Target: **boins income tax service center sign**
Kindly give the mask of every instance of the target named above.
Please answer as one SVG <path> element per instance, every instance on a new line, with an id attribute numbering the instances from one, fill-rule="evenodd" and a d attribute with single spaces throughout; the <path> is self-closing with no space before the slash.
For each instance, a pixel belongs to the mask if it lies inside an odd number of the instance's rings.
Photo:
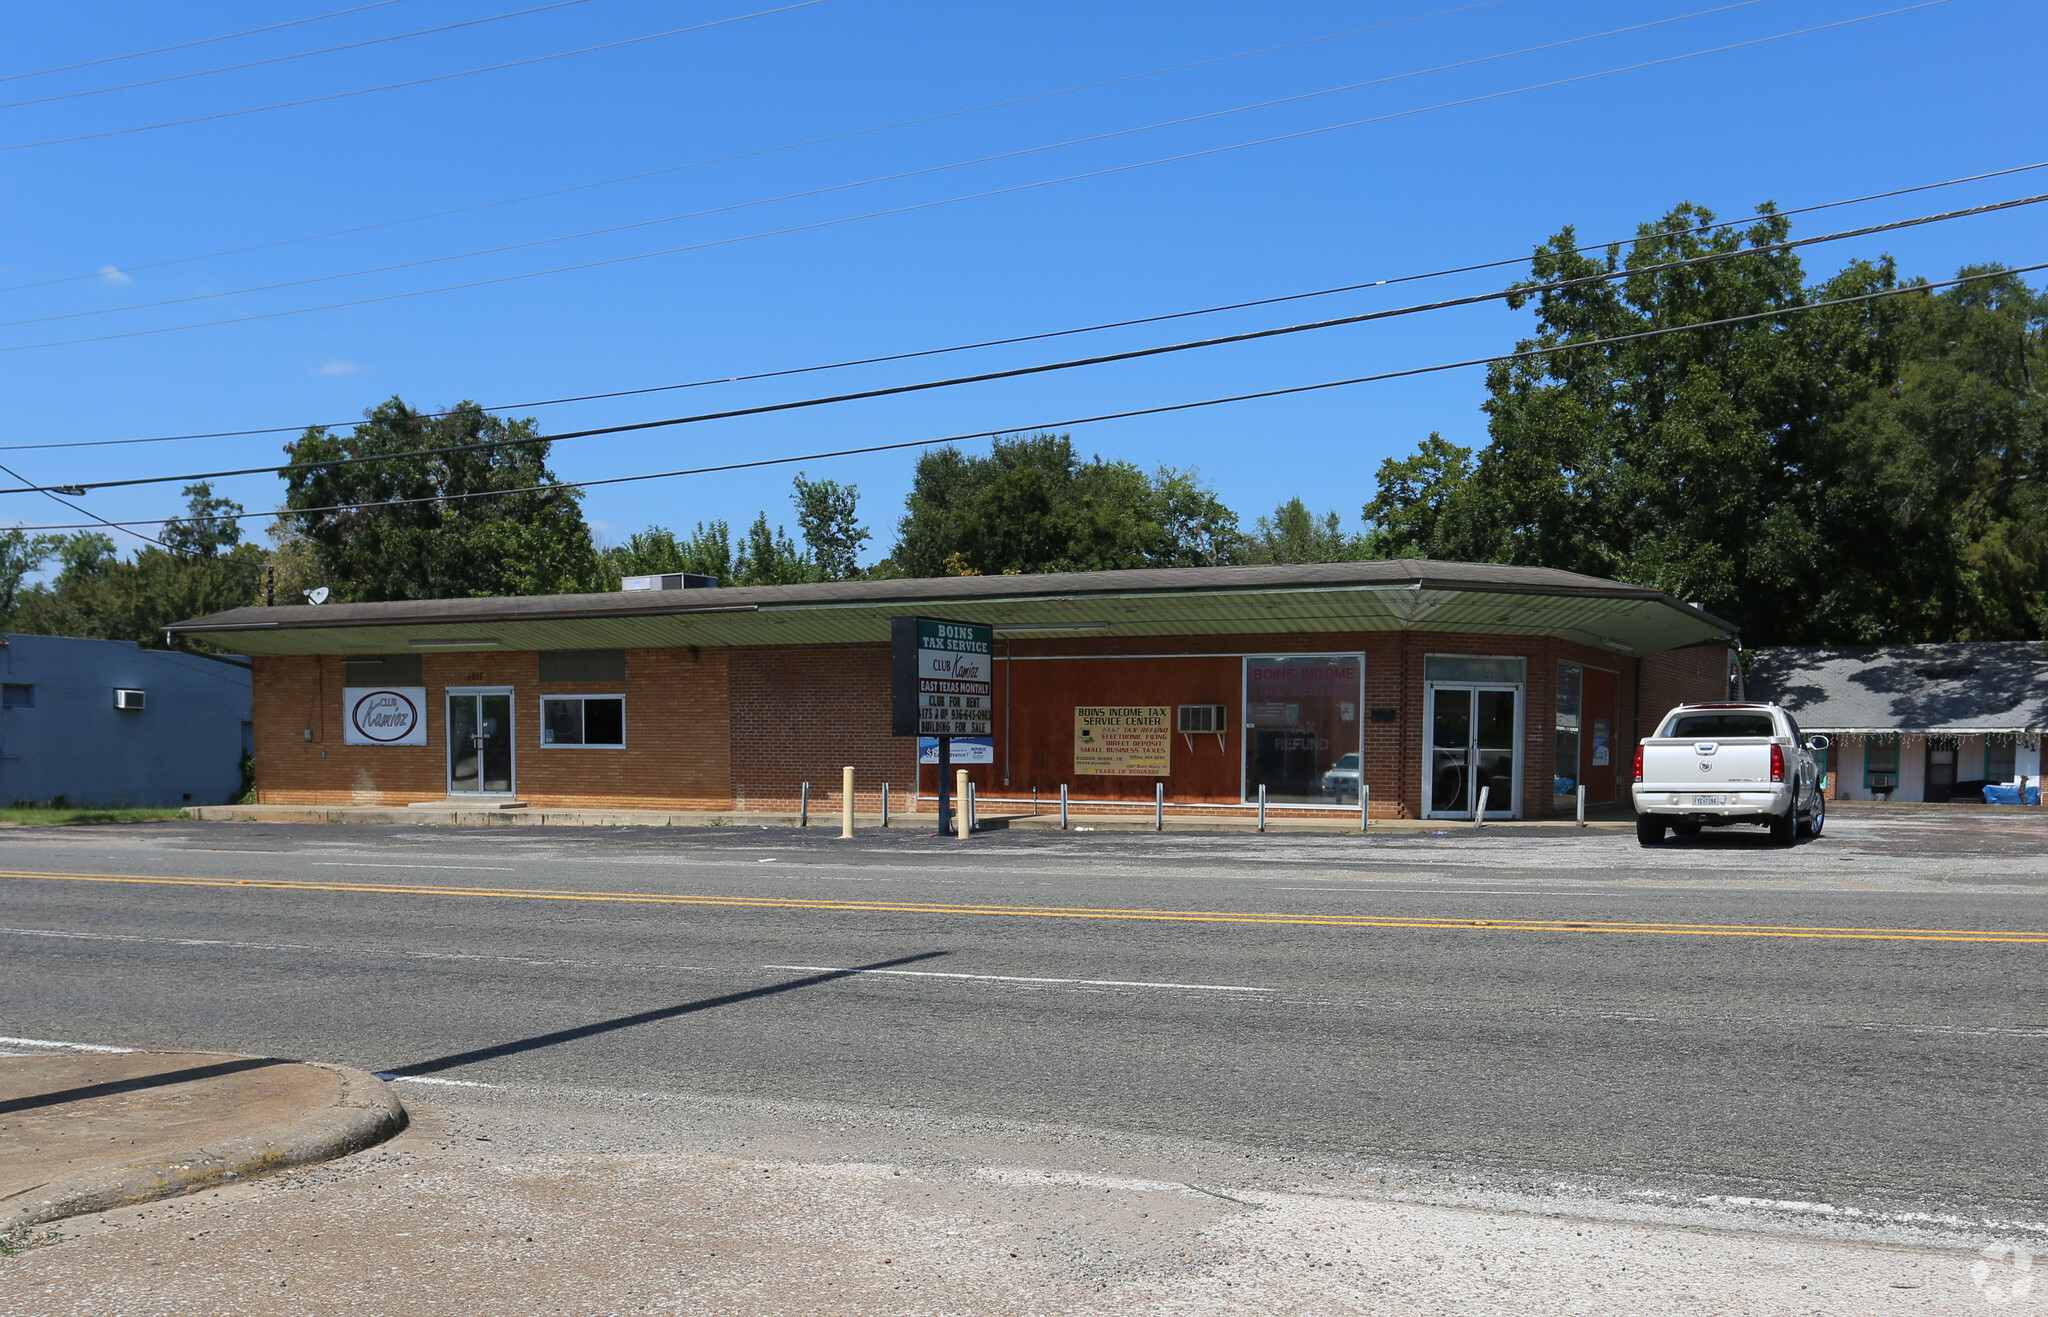
<path id="1" fill-rule="evenodd" d="M 992 737 L 992 627 L 917 617 L 892 618 L 892 734 L 898 736 L 949 737 Z"/>
<path id="2" fill-rule="evenodd" d="M 350 687 L 344 689 L 343 729 L 345 745 L 423 746 L 427 744 L 425 711 L 427 691 L 425 687 L 384 688 Z"/>

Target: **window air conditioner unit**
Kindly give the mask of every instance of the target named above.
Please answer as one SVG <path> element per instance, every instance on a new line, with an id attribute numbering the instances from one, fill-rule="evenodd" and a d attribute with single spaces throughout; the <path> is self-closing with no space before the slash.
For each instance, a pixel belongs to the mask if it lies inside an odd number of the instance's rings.
<path id="1" fill-rule="evenodd" d="M 144 709 L 146 700 L 145 692 L 139 689 L 117 688 L 114 691 L 114 702 L 116 710 L 131 711 L 139 711 Z"/>
<path id="2" fill-rule="evenodd" d="M 1184 734 L 1209 734 L 1220 733 L 1226 730 L 1227 705 L 1178 705 L 1177 730 Z"/>

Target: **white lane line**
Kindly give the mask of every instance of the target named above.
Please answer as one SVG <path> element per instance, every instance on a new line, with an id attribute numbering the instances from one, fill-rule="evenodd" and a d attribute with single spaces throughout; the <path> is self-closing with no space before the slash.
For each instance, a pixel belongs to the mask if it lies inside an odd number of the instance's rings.
<path id="1" fill-rule="evenodd" d="M 516 872 L 516 867 L 504 866 L 484 866 L 441 864 L 417 864 L 361 862 L 308 861 L 308 867 L 363 867 L 396 869 Z"/>
<path id="2" fill-rule="evenodd" d="M 1595 891 L 1563 891 L 1552 889 L 1531 890 L 1527 889 L 1478 889 L 1451 886 L 1425 889 L 1402 889 L 1361 885 L 1353 887 L 1280 887 L 1275 890 L 1292 891 L 1411 894 L 1438 895 L 1596 896 L 1609 894 Z"/>
<path id="3" fill-rule="evenodd" d="M 496 1089 L 503 1086 L 477 1081 L 471 1081 L 421 1076 L 411 1076 L 387 1072 L 378 1072 L 375 1077 L 386 1082 L 400 1082 L 432 1085 Z"/>
<path id="4" fill-rule="evenodd" d="M 122 1054 L 135 1050 L 130 1048 L 62 1041 L 0 1036 L 0 1045 L 27 1047 L 105 1054 Z"/>
<path id="5" fill-rule="evenodd" d="M 1126 987 L 1264 993 L 1278 991 L 1274 988 L 1249 986 L 1137 981 L 1092 980 L 1070 978 L 1054 978 L 870 969 L 801 965 L 764 965 L 765 969 L 792 971 L 866 974 L 943 979 L 1099 987 Z"/>
<path id="6" fill-rule="evenodd" d="M 75 931 L 13 928 L 0 928 L 0 934 L 50 938 L 160 944 L 184 946 L 216 946 L 241 949 L 300 950 L 313 949 L 301 944 L 268 944 L 217 939 L 178 938 L 142 935 L 123 935 Z"/>

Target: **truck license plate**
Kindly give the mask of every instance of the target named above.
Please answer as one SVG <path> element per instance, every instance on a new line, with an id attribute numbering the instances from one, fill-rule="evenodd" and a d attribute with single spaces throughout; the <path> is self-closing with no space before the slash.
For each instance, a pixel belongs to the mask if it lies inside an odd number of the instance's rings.
<path id="1" fill-rule="evenodd" d="M 1727 795 L 1719 794 L 1701 794 L 1693 796 L 1692 803 L 1696 806 L 1721 806 L 1735 803 L 1733 798 Z"/>

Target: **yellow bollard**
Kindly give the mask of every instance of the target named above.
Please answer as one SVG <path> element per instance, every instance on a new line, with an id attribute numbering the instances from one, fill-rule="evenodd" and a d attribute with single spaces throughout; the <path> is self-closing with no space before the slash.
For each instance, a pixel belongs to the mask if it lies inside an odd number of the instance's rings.
<path id="1" fill-rule="evenodd" d="M 956 791 L 954 797 L 955 816 L 957 823 L 957 834 L 960 840 L 966 840 L 970 834 L 971 825 L 969 812 L 966 806 L 969 774 L 967 770 L 961 769 L 956 772 Z"/>
<path id="2" fill-rule="evenodd" d="M 854 803 L 855 767 L 850 765 L 843 768 L 842 785 L 842 839 L 851 839 L 854 835 Z"/>

